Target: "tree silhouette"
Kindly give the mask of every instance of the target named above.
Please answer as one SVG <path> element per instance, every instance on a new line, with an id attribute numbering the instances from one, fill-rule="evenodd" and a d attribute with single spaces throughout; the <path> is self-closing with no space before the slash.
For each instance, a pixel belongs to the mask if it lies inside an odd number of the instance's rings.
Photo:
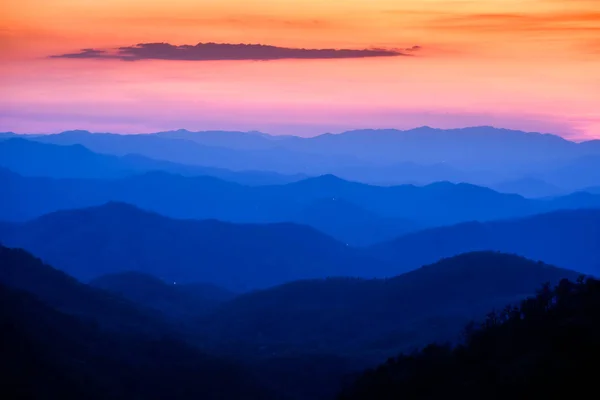
<path id="1" fill-rule="evenodd" d="M 580 277 L 575 283 L 565 279 L 561 281 L 553 288 L 548 284 L 543 285 L 535 296 L 522 301 L 519 306 L 508 306 L 500 313 L 491 311 L 479 329 L 470 323 L 464 330 L 464 343 L 452 348 L 446 345 L 431 344 L 418 352 L 389 359 L 387 363 L 365 373 L 343 391 L 339 400 L 362 400 L 461 398 L 462 399 L 549 398 L 568 388 L 570 396 L 576 397 L 595 390 L 595 366 L 600 356 L 600 280 Z"/>

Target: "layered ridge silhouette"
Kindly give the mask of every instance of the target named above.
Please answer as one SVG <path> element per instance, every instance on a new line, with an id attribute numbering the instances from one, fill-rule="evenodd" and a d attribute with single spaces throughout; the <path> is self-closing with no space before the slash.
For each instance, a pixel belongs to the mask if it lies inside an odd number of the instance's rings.
<path id="1" fill-rule="evenodd" d="M 544 196 L 549 188 L 557 188 L 562 193 L 600 184 L 600 177 L 595 171 L 600 159 L 600 141 L 595 140 L 579 143 L 572 142 L 555 135 L 524 132 L 483 126 L 446 130 L 423 127 L 405 131 L 393 130 L 359 130 L 335 134 L 325 134 L 310 138 L 290 136 L 273 136 L 258 132 L 239 132 L 217 131 L 193 132 L 182 130 L 140 135 L 95 134 L 84 131 L 70 131 L 52 135 L 27 135 L 29 139 L 56 144 L 81 144 L 93 151 L 121 156 L 137 154 L 163 161 L 226 169 L 271 171 L 286 174 L 307 174 L 311 175 L 334 174 L 346 179 L 376 184 L 428 183 L 439 181 L 466 182 L 494 187 L 525 179 L 541 181 L 540 191 L 526 187 L 518 193 L 537 197 Z M 2 137 L 7 138 L 16 136 L 6 132 Z"/>

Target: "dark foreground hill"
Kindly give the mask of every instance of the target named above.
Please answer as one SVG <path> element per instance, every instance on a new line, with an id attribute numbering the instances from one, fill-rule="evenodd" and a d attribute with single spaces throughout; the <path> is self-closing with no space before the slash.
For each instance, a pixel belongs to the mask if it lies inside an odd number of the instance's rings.
<path id="1" fill-rule="evenodd" d="M 465 344 L 453 349 L 449 346 L 432 345 L 414 354 L 402 355 L 364 374 L 340 396 L 340 400 L 432 399 L 442 398 L 479 399 L 497 399 L 556 398 L 559 393 L 567 393 L 570 398 L 586 398 L 596 389 L 596 368 L 592 367 L 600 356 L 600 280 L 589 279 L 575 284 L 564 279 L 552 290 L 550 286 L 543 287 L 536 296 L 523 301 L 519 306 L 507 307 L 501 312 L 489 314 L 481 329 L 473 330 L 472 326 L 468 329 Z"/>
<path id="2" fill-rule="evenodd" d="M 236 294 L 214 285 L 201 283 L 189 284 L 178 284 L 174 282 L 168 283 L 151 275 L 139 272 L 125 272 L 116 274 L 104 275 L 91 281 L 90 285 L 119 295 L 134 302 L 161 312 L 166 316 L 173 317 L 177 319 L 188 319 L 208 313 L 224 302 L 234 298 Z"/>
<path id="3" fill-rule="evenodd" d="M 471 251 L 492 250 L 516 254 L 532 259 L 541 260 L 562 267 L 600 276 L 600 210 L 596 209 L 560 211 L 533 216 L 528 218 L 481 223 L 473 222 L 421 231 L 401 237 L 393 241 L 373 246 L 369 250 L 372 254 L 389 261 L 396 261 L 399 269 L 410 270 L 439 259 Z"/>
<path id="4" fill-rule="evenodd" d="M 85 209 L 56 212 L 6 230 L 8 236 L 0 238 L 6 245 L 24 248 L 71 275 L 85 281 L 107 274 L 134 271 L 147 273 L 169 282 L 186 283 L 205 282 L 240 291 L 271 286 L 294 280 L 344 275 L 370 277 L 390 273 L 379 263 L 348 246 L 309 227 L 288 223 L 260 225 L 227 223 L 213 220 L 176 220 L 120 203 L 109 203 L 102 206 Z"/>
<path id="5" fill-rule="evenodd" d="M 131 298 L 130 302 L 115 294 L 81 283 L 43 263 L 23 250 L 0 247 L 0 336 L 0 367 L 4 374 L 0 378 L 0 398 L 39 399 L 186 399 L 191 398 L 214 399 L 280 399 L 303 400 L 330 399 L 339 388 L 339 381 L 350 370 L 355 371 L 361 368 L 336 355 L 313 355 L 267 359 L 255 362 L 240 354 L 230 354 L 227 359 L 207 355 L 211 350 L 199 331 L 190 329 L 200 313 L 208 311 L 195 309 L 194 304 L 203 303 L 208 299 L 220 302 L 231 296 L 227 291 L 204 284 L 180 285 L 178 291 L 151 276 L 129 273 L 103 277 L 93 282 Z M 162 317 L 177 317 L 179 322 Z M 147 311 L 153 308 L 161 314 Z"/>
<path id="6" fill-rule="evenodd" d="M 563 278 L 575 279 L 580 274 L 515 256 L 490 252 L 463 254 L 387 280 L 365 280 L 353 278 L 338 278 L 294 282 L 269 289 L 243 295 L 221 306 L 212 316 L 201 323 L 220 346 L 261 355 L 278 356 L 293 354 L 335 353 L 340 355 L 357 356 L 379 360 L 394 352 L 422 345 L 429 341 L 456 338 L 464 324 L 470 320 L 483 317 L 490 309 L 520 300 L 532 294 L 544 282 L 556 283 Z M 235 348 L 236 343 L 244 343 L 244 348 Z"/>
<path id="7" fill-rule="evenodd" d="M 13 286 L 7 291 L 0 286 L 3 370 L 11 369 L 1 390 L 13 390 L 27 398 L 108 398 L 147 399 L 162 398 L 269 399 L 273 396 L 263 389 L 263 383 L 288 399 L 301 400 L 330 399 L 340 389 L 346 375 L 373 364 L 402 349 L 414 348 L 429 340 L 455 340 L 465 321 L 482 318 L 486 309 L 518 301 L 532 293 L 541 282 L 556 282 L 563 277 L 574 278 L 577 274 L 513 256 L 495 253 L 473 253 L 442 261 L 434 265 L 388 280 L 366 280 L 346 278 L 296 282 L 240 296 L 217 307 L 209 317 L 198 317 L 185 293 L 224 301 L 223 292 L 201 285 L 183 285 L 184 291 L 175 293 L 173 287 L 150 276 L 130 273 L 102 277 L 94 282 L 128 297 L 131 302 L 97 288 L 82 284 L 42 263 L 22 250 L 0 248 L 1 284 Z M 179 341 L 176 337 L 184 337 L 207 351 L 251 367 L 251 371 L 214 357 L 203 355 L 197 349 Z M 161 315 L 147 310 L 153 309 L 186 321 L 186 325 L 170 324 L 167 332 L 155 328 L 165 326 Z M 40 300 L 13 293 L 16 287 L 35 294 Z"/>
<path id="8" fill-rule="evenodd" d="M 0 284 L 0 329 L 2 333 L 0 365 L 3 372 L 1 377 L 0 396 L 6 399 L 90 399 L 123 399 L 188 399 L 192 398 L 213 399 L 270 399 L 275 398 L 268 392 L 260 388 L 249 372 L 221 360 L 201 354 L 197 350 L 182 343 L 168 338 L 154 339 L 139 335 L 118 335 L 102 331 L 74 316 L 61 313 L 31 295 Z"/>
<path id="9" fill-rule="evenodd" d="M 0 245 L 0 284 L 13 288 L 31 293 L 47 305 L 65 313 L 75 315 L 85 320 L 92 322 L 105 329 L 123 332 L 142 332 L 154 335 L 162 335 L 170 331 L 165 323 L 161 322 L 160 315 L 141 305 L 136 305 L 119 296 L 86 285 L 61 271 L 55 269 L 23 250 L 8 248 Z"/>

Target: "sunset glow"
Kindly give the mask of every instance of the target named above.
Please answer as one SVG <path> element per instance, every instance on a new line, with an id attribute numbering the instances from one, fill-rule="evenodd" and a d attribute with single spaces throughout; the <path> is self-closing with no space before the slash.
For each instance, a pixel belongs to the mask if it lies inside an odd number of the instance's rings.
<path id="1" fill-rule="evenodd" d="M 275 134 L 311 135 L 357 128 L 410 128 L 423 125 L 445 128 L 484 125 L 557 133 L 575 139 L 600 137 L 600 3 L 596 0 L 252 0 L 128 0 L 4 0 L 0 6 L 0 83 L 3 95 L 0 101 L 0 131 L 51 132 L 72 129 L 134 133 L 183 128 L 193 130 L 216 129 L 259 130 Z M 254 62 L 254 48 L 245 48 L 241 59 L 213 59 L 238 51 L 237 47 L 216 47 L 209 60 L 188 60 L 148 52 L 132 61 L 95 55 L 117 53 L 116 49 L 146 43 L 168 43 L 174 46 L 202 43 L 275 45 L 282 59 Z M 390 56 L 355 52 L 375 50 L 402 54 Z M 338 54 L 316 51 L 353 50 L 347 58 Z M 300 53 L 284 49 L 310 49 L 315 53 Z"/>

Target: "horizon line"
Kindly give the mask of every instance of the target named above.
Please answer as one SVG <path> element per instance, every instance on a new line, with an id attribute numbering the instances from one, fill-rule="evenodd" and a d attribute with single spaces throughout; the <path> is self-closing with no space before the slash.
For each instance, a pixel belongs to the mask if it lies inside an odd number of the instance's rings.
<path id="1" fill-rule="evenodd" d="M 323 132 L 308 136 L 302 136 L 290 134 L 277 134 L 256 130 L 207 129 L 201 130 L 192 130 L 185 128 L 130 133 L 118 132 L 104 132 L 92 131 L 85 129 L 72 129 L 55 132 L 28 132 L 0 131 L 0 134 L 10 134 L 27 136 L 50 135 L 55 135 L 73 132 L 78 132 L 90 134 L 134 135 L 143 135 L 172 132 L 204 133 L 208 132 L 237 133 L 252 135 L 266 135 L 270 137 L 277 138 L 293 137 L 303 139 L 308 139 L 326 135 L 338 135 L 361 131 L 387 131 L 408 132 L 423 129 L 427 129 L 441 131 L 451 131 L 471 129 L 478 129 L 486 128 L 501 131 L 520 132 L 525 134 L 551 136 L 554 136 L 570 142 L 579 143 L 591 141 L 600 140 L 595 138 L 567 138 L 556 133 L 542 132 L 508 128 L 504 128 L 491 125 L 479 125 L 467 126 L 456 128 L 439 128 L 427 125 L 422 125 L 406 129 L 392 128 L 359 128 L 339 131 L 337 132 Z"/>

